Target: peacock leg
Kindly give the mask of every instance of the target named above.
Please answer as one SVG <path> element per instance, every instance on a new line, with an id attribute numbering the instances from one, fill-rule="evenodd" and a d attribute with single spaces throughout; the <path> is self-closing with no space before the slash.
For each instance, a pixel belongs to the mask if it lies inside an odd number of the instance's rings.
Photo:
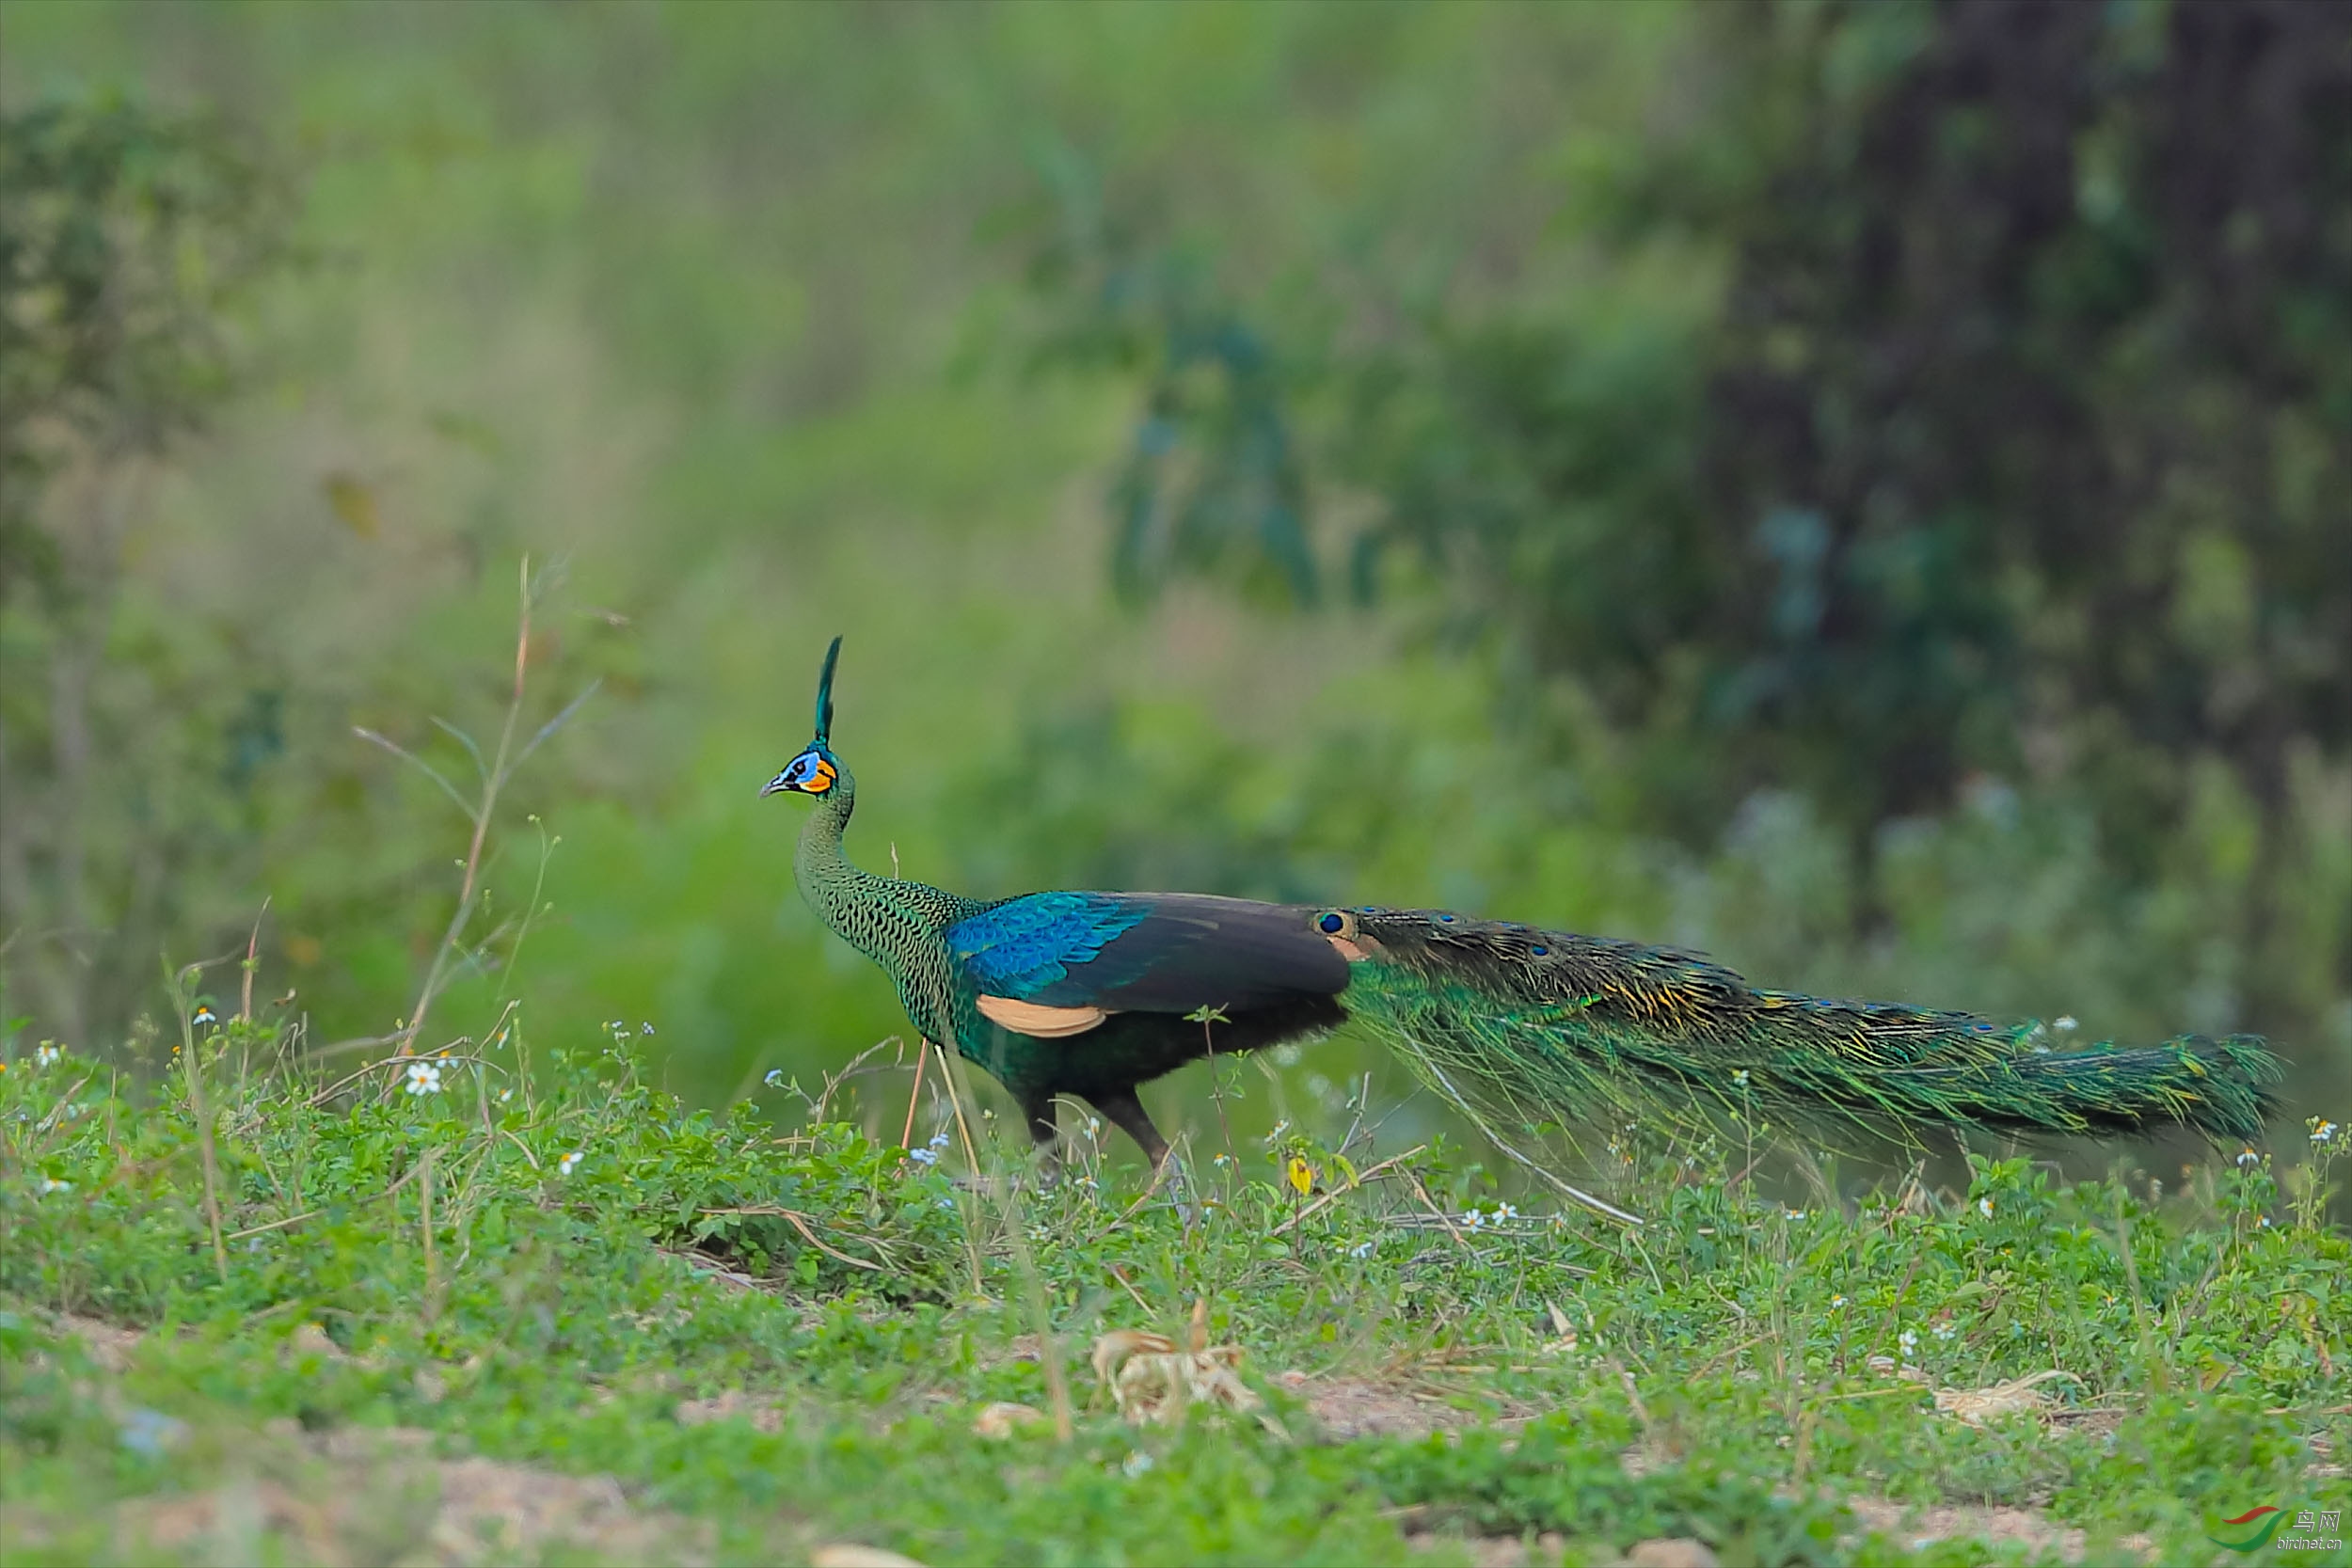
<path id="1" fill-rule="evenodd" d="M 1157 1132 L 1131 1085 L 1125 1089 L 1089 1096 L 1093 1104 L 1105 1117 L 1134 1139 L 1157 1173 L 1167 1164 L 1169 1149 L 1168 1144 Z"/>
<path id="2" fill-rule="evenodd" d="M 1186 1230 L 1190 1230 L 1196 1219 L 1182 1162 L 1155 1129 L 1132 1087 L 1122 1091 L 1089 1097 L 1101 1113 L 1133 1138 L 1152 1164 L 1152 1175 L 1144 1196 L 1148 1198 L 1167 1187 Z"/>

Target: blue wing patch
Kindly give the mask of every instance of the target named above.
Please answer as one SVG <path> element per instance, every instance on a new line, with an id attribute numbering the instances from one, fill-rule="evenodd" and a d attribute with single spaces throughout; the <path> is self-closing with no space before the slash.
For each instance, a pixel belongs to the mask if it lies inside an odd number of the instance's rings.
<path id="1" fill-rule="evenodd" d="M 1012 898 L 957 923 L 945 933 L 953 954 L 984 993 L 1026 1000 L 1068 976 L 1069 966 L 1092 961 L 1106 944 L 1142 922 L 1150 912 L 1148 905 L 1091 894 L 1052 891 Z"/>

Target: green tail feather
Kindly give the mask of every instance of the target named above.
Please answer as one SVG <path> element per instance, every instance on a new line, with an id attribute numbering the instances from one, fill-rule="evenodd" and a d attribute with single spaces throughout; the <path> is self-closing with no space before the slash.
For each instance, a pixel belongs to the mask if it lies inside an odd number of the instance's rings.
<path id="1" fill-rule="evenodd" d="M 2259 1135 L 2280 1066 L 2255 1036 L 2187 1037 L 2140 1049 L 2052 1050 L 2038 1024 L 1998 1025 L 1968 1014 L 1821 999 L 1750 988 L 1739 975 L 1691 954 L 1423 911 L 1357 910 L 1350 936 L 1367 952 L 1342 1000 L 1351 1015 L 1383 1037 L 1427 1083 L 1483 1121 L 1586 1123 L 1736 1111 L 1755 1120 L 1842 1120 L 1910 1137 L 1930 1124 L 2057 1133 L 2122 1133 L 2176 1122 L 2216 1138 L 2251 1140 Z"/>

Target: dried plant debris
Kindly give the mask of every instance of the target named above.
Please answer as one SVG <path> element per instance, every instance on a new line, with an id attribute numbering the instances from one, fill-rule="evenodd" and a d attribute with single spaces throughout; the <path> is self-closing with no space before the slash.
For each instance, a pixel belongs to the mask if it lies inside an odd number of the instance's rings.
<path id="1" fill-rule="evenodd" d="M 854 1543 L 837 1543 L 818 1545 L 810 1554 L 811 1568 L 924 1568 L 918 1560 L 886 1549 Z"/>
<path id="2" fill-rule="evenodd" d="M 1936 1410 L 1953 1415 L 1968 1425 L 1982 1426 L 1995 1418 L 2017 1414 L 2040 1416 L 2052 1413 L 2059 1402 L 2039 1386 L 2058 1379 L 2081 1383 L 2074 1373 L 2053 1368 L 2024 1377 L 1973 1389 L 1938 1389 L 1933 1395 Z"/>
<path id="3" fill-rule="evenodd" d="M 989 1404 L 979 1411 L 973 1423 L 972 1430 L 977 1436 L 993 1440 L 1008 1439 L 1023 1427 L 1044 1424 L 1049 1419 L 1044 1413 L 1031 1406 L 1018 1402 L 997 1402 Z"/>
<path id="4" fill-rule="evenodd" d="M 1164 1335 L 1141 1330 L 1115 1330 L 1097 1338 L 1090 1357 L 1097 1377 L 1110 1391 L 1120 1412 L 1132 1423 L 1179 1425 L 1194 1403 L 1257 1416 L 1262 1424 L 1279 1435 L 1288 1435 L 1277 1418 L 1263 1411 L 1263 1400 L 1237 1376 L 1243 1354 L 1239 1345 L 1208 1345 L 1205 1299 L 1196 1302 L 1184 1348 Z"/>

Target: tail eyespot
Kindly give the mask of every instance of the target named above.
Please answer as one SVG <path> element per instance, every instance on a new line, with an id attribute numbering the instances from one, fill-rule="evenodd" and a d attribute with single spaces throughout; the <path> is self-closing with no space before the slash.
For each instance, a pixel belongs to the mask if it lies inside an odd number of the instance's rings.
<path id="1" fill-rule="evenodd" d="M 1359 925 L 1354 913 L 1339 910 L 1325 910 L 1314 916 L 1313 927 L 1347 961 L 1356 962 L 1368 957 L 1365 948 L 1359 944 Z"/>

